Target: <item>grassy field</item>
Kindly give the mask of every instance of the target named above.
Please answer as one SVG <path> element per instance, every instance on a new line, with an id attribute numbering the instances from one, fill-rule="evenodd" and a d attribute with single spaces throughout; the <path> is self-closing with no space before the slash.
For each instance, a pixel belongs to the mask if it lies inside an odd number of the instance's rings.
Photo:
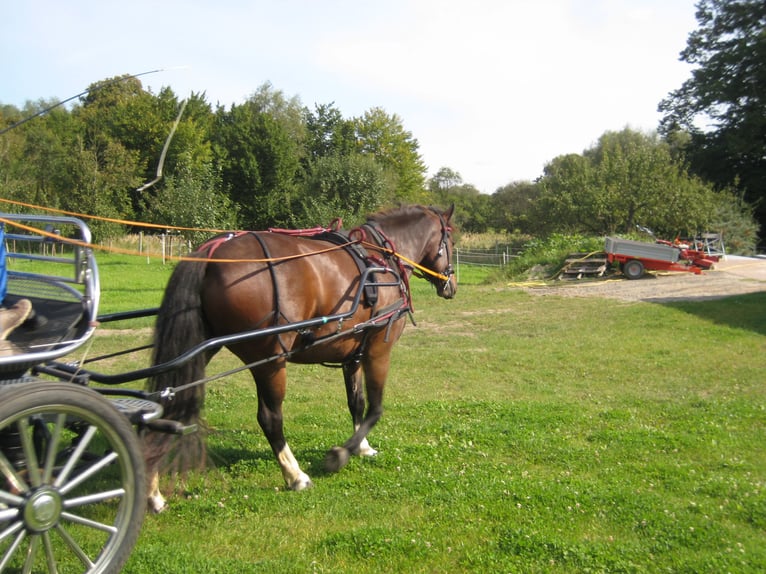
<path id="1" fill-rule="evenodd" d="M 492 572 L 766 572 L 766 292 L 707 302 L 656 304 L 534 296 L 499 285 L 481 285 L 480 274 L 461 273 L 464 282 L 455 301 L 439 300 L 425 281 L 414 282 L 417 327 L 409 326 L 397 347 L 386 394 L 385 413 L 369 440 L 381 453 L 373 459 L 355 459 L 341 472 L 331 476 L 322 471 L 323 454 L 352 433 L 340 372 L 318 366 L 292 366 L 285 410 L 286 433 L 296 456 L 315 481 L 315 488 L 301 493 L 285 492 L 276 462 L 256 422 L 256 389 L 245 372 L 208 386 L 209 445 L 215 468 L 178 485 L 165 514 L 148 516 L 125 573 Z M 156 263 L 139 264 L 101 258 L 103 312 L 157 306 L 169 269 Z M 116 330 L 103 326 L 91 352 L 127 346 L 150 336 L 146 323 L 135 329 Z M 210 365 L 213 373 L 237 365 L 225 352 Z M 109 365 L 118 371 L 145 365 L 140 357 Z"/>

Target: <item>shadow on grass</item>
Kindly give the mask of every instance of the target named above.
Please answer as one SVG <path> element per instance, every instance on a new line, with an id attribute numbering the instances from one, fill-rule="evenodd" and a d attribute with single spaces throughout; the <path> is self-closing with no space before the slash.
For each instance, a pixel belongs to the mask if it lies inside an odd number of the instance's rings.
<path id="1" fill-rule="evenodd" d="M 268 446 L 262 449 L 250 450 L 246 448 L 208 445 L 208 458 L 211 468 L 229 469 L 244 463 L 249 466 L 266 468 L 275 472 L 275 478 L 279 478 L 279 466 L 276 458 Z M 295 456 L 302 468 L 312 477 L 325 477 L 336 473 L 325 470 L 325 458 L 327 451 L 320 448 L 304 448 L 295 450 Z"/>
<path id="2" fill-rule="evenodd" d="M 662 303 L 663 305 L 689 313 L 717 324 L 752 331 L 762 335 L 766 335 L 766 291 L 704 301 L 675 301 Z"/>
<path id="3" fill-rule="evenodd" d="M 244 461 L 248 461 L 255 465 L 264 462 L 274 463 L 276 466 L 276 459 L 269 448 L 251 450 L 246 448 L 214 446 L 208 445 L 208 460 L 212 467 L 217 468 L 229 468 Z"/>

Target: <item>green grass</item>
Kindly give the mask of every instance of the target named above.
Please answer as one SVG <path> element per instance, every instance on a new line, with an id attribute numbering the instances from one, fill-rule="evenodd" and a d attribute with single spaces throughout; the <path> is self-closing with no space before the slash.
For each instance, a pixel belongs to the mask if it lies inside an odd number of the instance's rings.
<path id="1" fill-rule="evenodd" d="M 531 295 L 499 285 L 482 285 L 478 276 L 462 285 L 455 300 L 441 301 L 424 281 L 413 281 L 417 327 L 408 326 L 396 349 L 386 394 L 385 413 L 369 440 L 381 453 L 373 459 L 353 459 L 342 472 L 330 476 L 321 469 L 325 451 L 349 437 L 351 429 L 340 372 L 318 366 L 291 366 L 285 412 L 285 431 L 295 454 L 316 485 L 303 493 L 285 492 L 276 462 L 256 422 L 256 391 L 246 372 L 209 384 L 207 417 L 212 429 L 208 444 L 215 468 L 176 484 L 168 512 L 148 517 L 125 573 L 334 572 L 766 572 L 766 388 L 766 292 L 715 301 L 655 304 Z M 119 263 L 101 262 L 103 311 L 157 306 L 169 266 Z M 114 330 L 105 325 L 92 350 L 126 345 L 149 336 L 148 329 Z M 209 372 L 219 372 L 238 364 L 226 352 L 215 359 Z M 117 370 L 142 366 L 139 359 L 108 365 Z"/>

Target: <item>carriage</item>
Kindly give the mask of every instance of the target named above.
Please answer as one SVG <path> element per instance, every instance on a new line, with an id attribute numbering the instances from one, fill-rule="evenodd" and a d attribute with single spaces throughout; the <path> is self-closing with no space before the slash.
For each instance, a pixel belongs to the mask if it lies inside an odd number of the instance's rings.
<path id="1" fill-rule="evenodd" d="M 281 403 L 285 382 L 285 362 L 333 362 L 342 367 L 354 432 L 348 442 L 328 452 L 327 468 L 338 471 L 352 454 L 372 455 L 366 436 L 382 413 L 381 404 L 390 351 L 412 310 L 407 281 L 411 273 L 423 274 L 444 298 L 454 297 L 456 286 L 450 263 L 452 248 L 450 220 L 452 212 L 420 207 L 393 212 L 356 230 L 355 238 L 332 229 L 315 230 L 306 238 L 280 230 L 223 235 L 212 240 L 176 267 L 159 308 L 98 315 L 101 286 L 89 228 L 81 219 L 65 216 L 1 214 L 9 264 L 6 306 L 23 297 L 32 301 L 35 316 L 0 343 L 0 572 L 118 572 L 134 548 L 147 507 L 160 512 L 165 503 L 157 489 L 158 466 L 172 443 L 195 437 L 201 389 L 208 380 L 203 370 L 216 351 L 227 346 L 252 374 L 258 388 L 260 424 L 276 456 L 287 487 L 297 491 L 312 485 L 295 460 L 282 433 Z M 128 372 L 106 373 L 93 367 L 95 361 L 108 361 L 113 355 L 91 358 L 77 356 L 91 344 L 98 325 L 154 316 L 156 328 L 152 365 Z M 130 386 L 144 380 L 150 381 L 145 390 Z"/>

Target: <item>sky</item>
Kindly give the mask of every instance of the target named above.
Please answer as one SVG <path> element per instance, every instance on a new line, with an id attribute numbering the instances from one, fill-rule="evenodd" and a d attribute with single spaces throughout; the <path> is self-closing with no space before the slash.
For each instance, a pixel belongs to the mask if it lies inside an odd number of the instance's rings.
<path id="1" fill-rule="evenodd" d="M 465 182 L 488 194 L 514 181 L 535 180 L 554 157 L 590 149 L 605 132 L 628 128 L 650 132 L 659 125 L 658 103 L 690 77 L 692 67 L 678 60 L 690 33 L 696 29 L 695 0 L 165 0 L 92 0 L 24 0 L 4 7 L 0 27 L 0 103 L 22 107 L 27 101 L 67 99 L 83 91 L 92 83 L 116 76 L 162 70 L 139 78 L 152 93 L 169 86 L 181 100 L 191 93 L 203 93 L 212 106 L 242 103 L 266 81 L 289 98 L 296 97 L 307 107 L 332 103 L 348 119 L 377 106 L 398 117 L 416 140 L 430 178 L 443 166 L 459 173 Z"/>

